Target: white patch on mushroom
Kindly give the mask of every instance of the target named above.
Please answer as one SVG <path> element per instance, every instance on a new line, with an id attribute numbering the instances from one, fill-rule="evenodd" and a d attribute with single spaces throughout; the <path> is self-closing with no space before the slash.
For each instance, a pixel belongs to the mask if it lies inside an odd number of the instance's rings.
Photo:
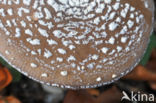
<path id="1" fill-rule="evenodd" d="M 134 19 L 132 18 L 134 18 L 134 14 L 132 12 L 130 15 L 130 18 Z"/>
<path id="2" fill-rule="evenodd" d="M 72 50 L 75 48 L 77 48 L 73 45 L 69 45 L 69 49 Z"/>
<path id="3" fill-rule="evenodd" d="M 117 50 L 119 53 L 122 49 L 122 47 L 121 46 L 117 46 Z"/>
<path id="4" fill-rule="evenodd" d="M 41 35 L 45 37 L 49 37 L 49 36 L 46 30 L 39 28 L 38 29 L 38 30 Z"/>
<path id="5" fill-rule="evenodd" d="M 18 38 L 21 36 L 20 29 L 18 28 L 16 28 L 16 32 L 15 37 Z"/>
<path id="6" fill-rule="evenodd" d="M 120 6 L 120 3 L 115 3 L 113 6 L 113 8 L 114 10 L 118 10 Z"/>
<path id="7" fill-rule="evenodd" d="M 38 20 L 38 22 L 40 25 L 48 27 L 48 29 L 50 29 L 54 27 L 55 26 L 51 23 L 53 22 L 46 22 L 42 20 Z"/>
<path id="8" fill-rule="evenodd" d="M 57 49 L 60 54 L 66 54 L 66 50 L 62 49 L 63 48 L 59 48 Z"/>
<path id="9" fill-rule="evenodd" d="M 55 60 L 53 60 L 52 59 L 51 64 L 54 64 L 55 62 Z"/>
<path id="10" fill-rule="evenodd" d="M 87 65 L 88 69 L 93 69 L 95 64 L 96 63 L 90 63 Z"/>
<path id="11" fill-rule="evenodd" d="M 31 1 L 32 0 L 23 0 L 23 4 L 27 5 L 28 7 L 30 5 Z"/>
<path id="12" fill-rule="evenodd" d="M 100 77 L 99 77 L 95 79 L 97 80 L 95 81 L 99 82 L 103 79 Z"/>
<path id="13" fill-rule="evenodd" d="M 104 0 L 105 3 L 110 4 L 112 1 L 113 0 Z"/>
<path id="14" fill-rule="evenodd" d="M 58 45 L 58 44 L 55 40 L 51 39 L 47 39 L 48 44 L 51 45 Z"/>
<path id="15" fill-rule="evenodd" d="M 116 78 L 118 76 L 116 74 L 112 74 L 112 78 Z"/>
<path id="16" fill-rule="evenodd" d="M 41 49 L 37 49 L 37 51 L 39 54 L 40 56 L 42 51 Z"/>
<path id="17" fill-rule="evenodd" d="M 93 60 L 97 60 L 99 57 L 99 55 L 94 54 L 92 57 Z"/>
<path id="18" fill-rule="evenodd" d="M 26 22 L 25 22 L 22 20 L 21 22 L 20 20 L 21 26 L 25 28 L 26 26 Z"/>
<path id="19" fill-rule="evenodd" d="M 119 23 L 121 22 L 121 17 L 117 17 L 115 21 Z"/>
<path id="20" fill-rule="evenodd" d="M 106 54 L 108 52 L 108 48 L 106 47 L 104 47 L 101 49 L 104 54 Z"/>
<path id="21" fill-rule="evenodd" d="M 111 20 L 115 17 L 116 13 L 117 12 L 112 12 L 109 17 L 109 20 Z"/>
<path id="22" fill-rule="evenodd" d="M 33 36 L 33 34 L 31 30 L 30 29 L 26 29 L 25 32 L 25 34 L 27 34 L 31 36 Z"/>
<path id="23" fill-rule="evenodd" d="M 10 8 L 7 10 L 7 12 L 11 17 L 13 14 L 13 10 L 14 9 Z"/>
<path id="24" fill-rule="evenodd" d="M 113 45 L 115 43 L 115 39 L 116 38 L 112 37 L 108 40 L 109 43 Z"/>
<path id="25" fill-rule="evenodd" d="M 65 34 L 63 33 L 59 30 L 54 30 L 53 33 L 55 37 L 60 38 Z"/>
<path id="26" fill-rule="evenodd" d="M 6 49 L 5 54 L 9 55 L 11 53 L 7 50 Z"/>
<path id="27" fill-rule="evenodd" d="M 126 18 L 130 5 L 131 4 L 126 3 L 125 6 L 126 6 L 122 11 L 121 9 L 120 15 L 124 18 Z"/>
<path id="28" fill-rule="evenodd" d="M 118 24 L 114 22 L 113 22 L 109 24 L 109 30 L 112 31 L 113 31 L 117 28 Z"/>
<path id="29" fill-rule="evenodd" d="M 42 72 L 41 77 L 48 77 L 48 74 L 47 73 L 43 73 Z"/>
<path id="30" fill-rule="evenodd" d="M 130 30 L 133 26 L 134 24 L 134 22 L 132 20 L 128 20 L 127 24 Z"/>
<path id="31" fill-rule="evenodd" d="M 128 38 L 126 37 L 121 37 L 121 41 L 122 43 L 126 43 L 126 42 Z"/>
<path id="32" fill-rule="evenodd" d="M 67 76 L 68 74 L 68 72 L 66 71 L 62 71 L 59 73 L 63 76 Z"/>
<path id="33" fill-rule="evenodd" d="M 0 15 L 4 17 L 6 16 L 3 8 L 1 8 L 0 11 Z"/>
<path id="34" fill-rule="evenodd" d="M 77 60 L 76 59 L 75 57 L 71 55 L 71 57 L 70 55 L 67 59 L 68 62 L 73 61 Z"/>
<path id="35" fill-rule="evenodd" d="M 15 19 L 13 19 L 11 20 L 14 26 L 17 26 L 17 24 Z"/>
<path id="36" fill-rule="evenodd" d="M 100 21 L 100 18 L 98 17 L 97 16 L 94 20 L 94 24 L 98 25 Z"/>
<path id="37" fill-rule="evenodd" d="M 36 68 L 37 66 L 37 64 L 33 63 L 30 64 L 30 65 L 32 68 Z"/>
<path id="38" fill-rule="evenodd" d="M 12 27 L 12 25 L 9 19 L 8 21 L 7 19 L 6 24 L 7 22 L 7 26 Z"/>
<path id="39" fill-rule="evenodd" d="M 131 12 L 135 10 L 135 8 L 131 6 L 130 9 Z"/>
<path id="40" fill-rule="evenodd" d="M 85 68 L 85 66 L 82 66 L 81 69 L 84 70 Z"/>
<path id="41" fill-rule="evenodd" d="M 47 19 L 51 19 L 52 17 L 51 12 L 46 8 L 44 8 L 44 9 L 46 16 L 45 18 Z"/>
<path id="42" fill-rule="evenodd" d="M 38 54 L 34 51 L 31 51 L 32 56 L 33 55 L 37 55 Z"/>
<path id="43" fill-rule="evenodd" d="M 34 39 L 28 38 L 26 39 L 27 41 L 28 42 L 32 45 L 40 45 L 40 40 L 38 39 Z"/>
<path id="44" fill-rule="evenodd" d="M 30 13 L 30 10 L 26 8 L 21 7 L 19 8 L 18 9 L 18 14 L 21 18 L 23 15 L 22 13 L 28 13 L 26 14 Z"/>
<path id="45" fill-rule="evenodd" d="M 44 57 L 48 59 L 49 58 L 53 55 L 52 54 L 48 49 L 45 49 L 44 56 Z"/>
<path id="46" fill-rule="evenodd" d="M 33 17 L 34 20 L 42 19 L 44 17 L 43 12 L 39 11 L 41 12 L 34 12 Z"/>
<path id="47" fill-rule="evenodd" d="M 149 5 L 147 1 L 144 1 L 144 4 L 146 8 L 149 8 Z"/>
<path id="48" fill-rule="evenodd" d="M 59 57 L 58 57 L 55 59 L 59 62 L 63 62 L 63 58 Z"/>

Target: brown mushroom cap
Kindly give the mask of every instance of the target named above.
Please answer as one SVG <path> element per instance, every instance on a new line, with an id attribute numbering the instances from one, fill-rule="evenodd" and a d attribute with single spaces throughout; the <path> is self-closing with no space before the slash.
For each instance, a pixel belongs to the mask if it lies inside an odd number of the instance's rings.
<path id="1" fill-rule="evenodd" d="M 144 53 L 147 46 L 152 28 L 154 6 L 153 5 L 153 0 L 0 0 L 0 53 L 3 58 L 8 61 L 11 65 L 24 74 L 37 81 L 50 85 L 65 88 L 89 88 L 104 85 L 112 82 L 118 79 L 132 70 L 140 60 Z"/>

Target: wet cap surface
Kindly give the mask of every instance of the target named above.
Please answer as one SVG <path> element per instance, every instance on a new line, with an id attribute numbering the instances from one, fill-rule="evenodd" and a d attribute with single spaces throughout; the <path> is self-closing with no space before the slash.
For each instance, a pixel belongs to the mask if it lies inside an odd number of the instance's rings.
<path id="1" fill-rule="evenodd" d="M 99 86 L 110 83 L 126 74 L 133 69 L 135 65 L 139 62 L 147 46 L 152 28 L 153 14 L 154 8 L 152 0 L 81 0 L 9 0 L 0 0 L 0 53 L 3 58 L 8 61 L 8 63 L 24 74 L 35 80 L 50 85 L 65 88 L 89 88 Z"/>

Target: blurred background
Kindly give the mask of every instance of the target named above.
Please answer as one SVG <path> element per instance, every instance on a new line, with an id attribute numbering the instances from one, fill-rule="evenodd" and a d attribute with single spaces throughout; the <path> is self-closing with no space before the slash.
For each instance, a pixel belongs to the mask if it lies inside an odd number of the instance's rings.
<path id="1" fill-rule="evenodd" d="M 56 88 L 43 85 L 32 80 L 28 78 L 21 74 L 9 65 L 1 58 L 0 59 L 0 103 L 156 103 L 156 23 L 155 21 L 155 25 L 153 34 L 152 34 L 150 43 L 144 57 L 143 58 L 139 65 L 130 73 L 126 76 L 122 78 L 118 81 L 112 84 L 93 89 L 76 90 L 72 90 Z M 145 94 L 149 96 L 152 94 L 155 96 L 155 102 L 148 102 L 136 101 L 134 102 L 126 100 L 121 101 L 122 95 L 123 97 L 123 91 L 125 91 L 128 96 L 131 96 L 132 91 L 138 94 Z"/>

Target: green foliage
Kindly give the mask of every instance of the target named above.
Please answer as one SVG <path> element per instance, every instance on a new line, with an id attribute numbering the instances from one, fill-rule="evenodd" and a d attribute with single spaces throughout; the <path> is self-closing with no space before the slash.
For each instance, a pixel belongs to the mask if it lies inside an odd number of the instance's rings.
<path id="1" fill-rule="evenodd" d="M 21 73 L 16 70 L 11 66 L 2 58 L 0 56 L 0 63 L 6 67 L 8 68 L 11 73 L 13 77 L 13 82 L 18 82 L 21 78 Z"/>
<path id="2" fill-rule="evenodd" d="M 9 68 L 10 71 L 13 77 L 13 82 L 17 82 L 20 81 L 21 77 L 21 73 L 17 71 L 17 70 L 13 68 Z"/>
<path id="3" fill-rule="evenodd" d="M 156 35 L 155 34 L 151 34 L 153 35 L 151 36 L 149 45 L 143 58 L 140 63 L 141 65 L 145 66 L 147 63 L 149 59 L 152 52 L 153 48 L 156 48 Z"/>

